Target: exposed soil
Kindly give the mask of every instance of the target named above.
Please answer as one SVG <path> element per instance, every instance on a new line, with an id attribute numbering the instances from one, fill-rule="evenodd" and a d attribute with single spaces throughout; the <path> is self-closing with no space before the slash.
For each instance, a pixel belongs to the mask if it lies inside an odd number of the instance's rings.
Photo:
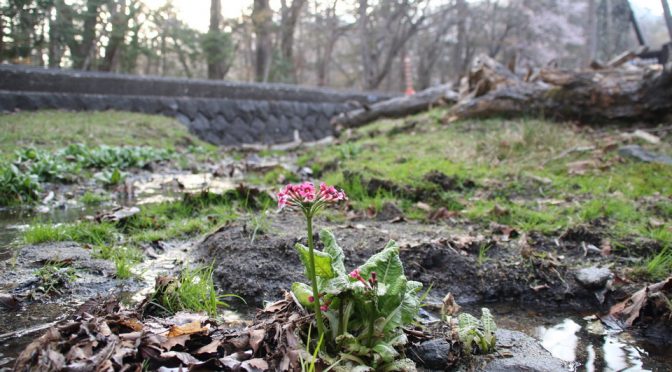
<path id="1" fill-rule="evenodd" d="M 604 310 L 606 305 L 599 302 L 593 289 L 586 289 L 575 280 L 574 269 L 591 261 L 605 263 L 603 258 L 585 257 L 570 243 L 561 248 L 551 246 L 552 242 L 542 237 L 534 244 L 532 256 L 525 258 L 521 252 L 521 240 L 505 242 L 496 240 L 496 236 L 484 237 L 460 228 L 443 225 L 418 224 L 411 222 L 396 223 L 372 221 L 362 221 L 355 224 L 335 224 L 322 219 L 315 225 L 331 229 L 337 237 L 339 244 L 345 251 L 347 267 L 353 269 L 383 247 L 389 239 L 397 240 L 401 247 L 401 255 L 408 277 L 432 288 L 430 298 L 441 298 L 448 292 L 453 293 L 459 303 L 517 301 L 547 307 Z M 217 262 L 216 279 L 224 292 L 240 294 L 250 304 L 260 306 L 263 302 L 278 298 L 291 282 L 304 280 L 303 271 L 293 244 L 306 239 L 302 236 L 304 221 L 296 213 L 285 211 L 271 217 L 272 233 L 261 235 L 251 242 L 250 227 L 238 222 L 223 227 L 203 240 L 194 252 L 205 262 Z M 479 264 L 479 246 L 488 245 L 487 257 Z M 565 255 L 564 261 L 552 255 Z"/>

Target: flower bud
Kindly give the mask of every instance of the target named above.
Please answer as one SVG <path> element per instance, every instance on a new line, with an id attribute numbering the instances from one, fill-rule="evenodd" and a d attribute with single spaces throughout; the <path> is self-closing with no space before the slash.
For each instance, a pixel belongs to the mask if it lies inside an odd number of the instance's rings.
<path id="1" fill-rule="evenodd" d="M 308 299 L 309 302 L 312 303 L 315 301 L 314 296 L 309 296 Z"/>

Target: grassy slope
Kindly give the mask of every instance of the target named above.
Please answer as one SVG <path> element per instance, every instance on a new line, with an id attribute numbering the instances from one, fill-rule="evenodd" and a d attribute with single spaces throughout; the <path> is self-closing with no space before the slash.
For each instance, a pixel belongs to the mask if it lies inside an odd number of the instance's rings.
<path id="1" fill-rule="evenodd" d="M 155 116 L 142 114 L 110 111 L 102 112 L 69 112 L 48 110 L 42 111 L 0 115 L 0 155 L 5 157 L 21 147 L 37 147 L 49 150 L 61 148 L 73 143 L 81 143 L 89 145 L 128 146 L 148 146 L 173 149 L 181 145 L 185 146 L 190 144 L 206 146 L 206 144 L 189 134 L 186 128 L 174 119 L 162 116 Z"/>
<path id="2" fill-rule="evenodd" d="M 303 158 L 303 162 L 314 161 L 316 167 L 337 163 L 338 167 L 322 176 L 329 182 L 344 186 L 354 198 L 354 205 L 361 207 L 373 206 L 377 208 L 386 200 L 395 200 L 410 217 L 424 218 L 424 213 L 411 202 L 390 194 L 368 195 L 343 179 L 342 170 L 358 171 L 366 178 L 374 177 L 420 188 L 429 186 L 423 177 L 428 171 L 437 170 L 462 180 L 474 180 L 477 186 L 466 191 L 449 191 L 442 194 L 440 199 L 431 202 L 435 208 L 442 207 L 457 211 L 470 221 L 488 224 L 492 221 L 514 226 L 523 231 L 536 231 L 555 236 L 571 226 L 605 220 L 610 243 L 617 249 L 623 247 L 625 241 L 644 237 L 658 241 L 663 248 L 672 245 L 672 201 L 672 167 L 620 159 L 613 149 L 603 149 L 608 142 L 617 139 L 619 134 L 614 128 L 599 134 L 586 130 L 578 130 L 570 125 L 552 123 L 541 120 L 504 120 L 466 121 L 445 125 L 439 124 L 442 111 L 436 110 L 415 117 L 398 120 L 385 120 L 362 129 L 355 135 L 356 140 L 334 147 L 317 150 Z M 570 175 L 567 164 L 582 160 L 595 160 L 599 166 L 581 175 Z M 577 152 L 561 156 L 567 149 L 595 145 L 601 152 Z M 412 131 L 394 135 L 396 129 L 413 120 L 419 123 Z M 668 140 L 651 149 L 657 152 L 672 153 Z"/>

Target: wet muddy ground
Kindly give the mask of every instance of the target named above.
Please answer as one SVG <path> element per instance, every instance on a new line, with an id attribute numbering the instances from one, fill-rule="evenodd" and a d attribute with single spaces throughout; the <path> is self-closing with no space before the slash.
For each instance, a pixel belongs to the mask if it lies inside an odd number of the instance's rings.
<path id="1" fill-rule="evenodd" d="M 431 288 L 427 300 L 426 311 L 433 314 L 444 295 L 451 292 L 464 310 L 476 314 L 482 305 L 491 309 L 500 328 L 520 331 L 538 340 L 545 349 L 577 370 L 646 370 L 665 371 L 672 367 L 672 332 L 666 327 L 637 328 L 630 333 L 607 328 L 588 316 L 605 313 L 610 307 L 641 287 L 644 282 L 620 280 L 628 276 L 624 270 L 633 263 L 633 249 L 641 258 L 660 248 L 635 241 L 625 248 L 604 256 L 599 250 L 606 233 L 599 219 L 591 224 L 577 225 L 560 234 L 525 233 L 498 223 L 485 224 L 456 217 L 448 211 L 437 218 L 407 219 L 397 206 L 384 204 L 378 208 L 355 208 L 351 205 L 327 212 L 316 220 L 316 227 L 331 229 L 345 253 L 347 269 L 353 269 L 392 240 L 398 241 L 407 276 Z M 292 282 L 304 280 L 303 270 L 293 245 L 306 240 L 303 220 L 294 212 L 249 208 L 233 220 L 223 223 L 210 233 L 146 244 L 144 261 L 133 268 L 135 278 L 123 280 L 116 278 L 111 261 L 94 258 L 88 245 L 66 242 L 27 245 L 20 242 L 22 231 L 37 222 L 64 223 L 82 220 L 117 206 L 143 206 L 159 202 L 180 200 L 183 194 L 207 191 L 220 194 L 254 178 L 258 180 L 273 171 L 272 181 L 284 182 L 287 173 L 296 179 L 309 177 L 310 169 L 294 165 L 299 154 L 274 158 L 247 154 L 242 160 L 227 159 L 206 164 L 193 164 L 191 173 L 168 164 L 135 171 L 125 184 L 107 193 L 112 196 L 100 206 L 83 206 L 74 195 L 101 188 L 93 183 L 54 187 L 54 200 L 36 208 L 13 208 L 0 210 L 0 293 L 16 295 L 22 299 L 19 308 L 0 311 L 0 370 L 11 368 L 13 360 L 26 345 L 53 323 L 68 318 L 82 304 L 91 298 L 120 295 L 129 306 L 139 302 L 152 290 L 156 276 L 177 271 L 185 264 L 214 264 L 215 283 L 220 293 L 234 293 L 246 301 L 226 299 L 236 312 L 225 314 L 228 318 L 251 319 L 254 310 L 282 297 Z M 48 261 L 65 261 L 77 270 L 77 278 L 56 295 L 36 296 L 35 271 Z M 437 181 L 458 192 L 476 187 L 462 183 L 457 187 L 439 173 Z M 517 191 L 521 199 L 538 192 L 538 181 Z M 493 193 L 497 186 L 491 185 L 476 193 Z M 412 194 L 414 204 L 428 195 Z"/>

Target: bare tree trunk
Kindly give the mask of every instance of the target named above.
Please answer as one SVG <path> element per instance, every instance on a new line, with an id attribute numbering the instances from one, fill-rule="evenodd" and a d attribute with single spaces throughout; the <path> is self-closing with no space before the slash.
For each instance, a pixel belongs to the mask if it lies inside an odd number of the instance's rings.
<path id="1" fill-rule="evenodd" d="M 367 14 L 368 2 L 367 0 L 359 0 L 359 21 L 358 19 L 360 37 L 361 49 L 360 53 L 362 62 L 363 72 L 363 79 L 364 85 L 368 88 L 369 84 L 368 82 L 373 80 L 372 71 L 372 62 L 370 58 L 370 54 L 368 41 L 369 39 L 367 22 L 368 24 L 368 18 Z"/>
<path id="2" fill-rule="evenodd" d="M 296 82 L 296 73 L 294 64 L 293 53 L 294 35 L 299 15 L 306 1 L 307 0 L 293 0 L 291 4 L 288 7 L 286 0 L 281 0 L 281 38 L 280 43 L 281 55 L 285 62 L 290 64 L 290 73 L 292 82 Z"/>
<path id="3" fill-rule="evenodd" d="M 605 44 L 606 48 L 605 52 L 606 56 L 605 60 L 608 60 L 612 58 L 614 52 L 613 45 L 614 40 L 613 33 L 614 32 L 613 27 L 613 7 L 612 0 L 604 0 L 606 8 L 606 21 L 605 19 L 606 27 L 605 34 L 606 42 Z"/>
<path id="4" fill-rule="evenodd" d="M 474 66 L 469 73 L 465 86 L 460 88 L 460 101 L 449 110 L 445 117 L 447 121 L 472 118 L 532 116 L 543 115 L 547 118 L 561 120 L 576 120 L 586 123 L 621 121 L 626 122 L 642 122 L 659 123 L 661 119 L 672 113 L 672 71 L 652 68 L 630 69 L 620 69 L 616 68 L 577 72 L 550 68 L 541 70 L 533 77 L 524 79 L 512 73 L 504 66 L 483 54 L 475 59 Z"/>
<path id="5" fill-rule="evenodd" d="M 222 17 L 221 0 L 211 0 L 209 32 L 215 34 L 220 32 Z M 213 55 L 205 56 L 208 60 L 207 69 L 208 79 L 222 80 L 224 76 L 221 65 Z M 179 51 L 181 62 L 185 68 L 185 73 L 189 69 L 182 60 L 184 58 Z M 206 50 L 206 53 L 213 53 L 216 51 L 209 50 L 211 51 Z M 188 72 L 189 78 L 192 73 Z M 175 41 L 176 47 L 177 45 L 177 41 Z"/>
<path id="6" fill-rule="evenodd" d="M 0 63 L 4 62 L 3 61 L 4 49 L 4 28 L 3 17 L 0 16 Z"/>
<path id="7" fill-rule="evenodd" d="M 670 9 L 670 7 L 667 1 L 668 0 L 661 0 L 664 16 L 670 39 L 671 41 L 672 39 L 672 13 Z"/>
<path id="8" fill-rule="evenodd" d="M 267 82 L 270 69 L 272 54 L 271 28 L 272 16 L 272 11 L 269 5 L 269 0 L 254 0 L 254 4 L 252 16 L 252 20 L 256 36 L 256 50 L 255 73 L 255 80 L 259 82 Z"/>
<path id="9" fill-rule="evenodd" d="M 161 69 L 161 75 L 164 76 L 166 75 L 167 57 L 166 59 L 167 48 L 166 37 L 165 35 L 161 35 L 161 41 L 160 45 L 161 55 L 160 63 Z"/>
<path id="10" fill-rule="evenodd" d="M 466 63 L 465 58 L 466 42 L 467 38 L 466 31 L 467 5 L 465 0 L 456 0 L 457 14 L 457 42 L 453 51 L 453 70 L 454 78 L 458 79 L 463 75 Z"/>
<path id="11" fill-rule="evenodd" d="M 118 60 L 120 47 L 124 44 L 125 37 L 128 30 L 129 15 L 127 13 L 127 4 L 126 0 L 117 0 L 112 2 L 110 8 L 112 28 L 108 44 L 105 49 L 105 54 L 104 59 L 100 68 L 101 71 L 112 71 Z"/>
<path id="12" fill-rule="evenodd" d="M 592 61 L 596 59 L 597 53 L 597 8 L 596 0 L 588 0 L 587 15 L 586 32 L 586 36 L 587 40 L 584 61 L 584 66 L 588 66 Z"/>
<path id="13" fill-rule="evenodd" d="M 184 52 L 178 42 L 178 39 L 173 36 L 172 35 L 173 43 L 174 43 L 176 52 L 177 52 L 179 61 L 182 66 L 186 76 L 189 78 L 192 78 L 192 74 L 188 64 L 188 62 L 185 55 L 184 56 Z"/>
<path id="14" fill-rule="evenodd" d="M 73 55 L 73 67 L 76 69 L 81 69 L 88 70 L 92 63 L 92 55 L 95 49 L 96 37 L 96 27 L 98 23 L 99 6 L 103 4 L 103 0 L 88 0 L 84 17 L 84 23 L 82 35 L 82 41 L 76 51 L 71 51 Z"/>

